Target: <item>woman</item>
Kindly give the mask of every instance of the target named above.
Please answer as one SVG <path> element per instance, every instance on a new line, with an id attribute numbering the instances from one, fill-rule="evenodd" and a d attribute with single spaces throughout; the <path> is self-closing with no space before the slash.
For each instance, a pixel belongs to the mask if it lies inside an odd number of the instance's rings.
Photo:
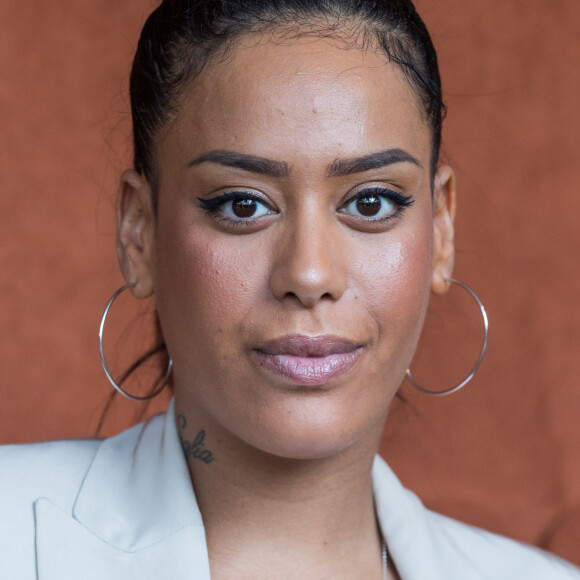
<path id="1" fill-rule="evenodd" d="M 438 162 L 443 108 L 436 56 L 425 27 L 408 0 L 376 2 L 173 1 L 164 1 L 145 25 L 133 67 L 131 89 L 135 142 L 135 167 L 122 174 L 118 198 L 118 257 L 128 287 L 136 298 L 155 297 L 175 394 L 168 412 L 106 441 L 62 442 L 2 450 L 3 480 L 0 541 L 7 556 L 0 559 L 1 578 L 210 578 L 214 579 L 275 578 L 580 578 L 578 570 L 541 552 L 429 512 L 397 480 L 386 464 L 375 456 L 389 406 L 411 362 L 424 319 L 430 292 L 445 293 L 453 272 L 454 171 Z"/>

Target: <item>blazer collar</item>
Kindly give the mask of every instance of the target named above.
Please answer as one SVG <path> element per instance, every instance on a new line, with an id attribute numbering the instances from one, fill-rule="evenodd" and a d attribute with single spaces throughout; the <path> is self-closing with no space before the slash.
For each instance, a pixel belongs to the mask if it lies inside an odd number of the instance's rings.
<path id="1" fill-rule="evenodd" d="M 423 580 L 427 578 L 449 578 L 448 571 L 440 570 L 440 558 L 428 519 L 429 512 L 414 493 L 404 488 L 394 473 L 381 457 L 376 456 L 373 467 L 372 476 L 376 510 L 380 528 L 394 562 L 401 577 L 407 580 Z"/>
<path id="2" fill-rule="evenodd" d="M 56 578 L 111 579 L 177 577 L 177 571 L 184 572 L 184 577 L 191 577 L 192 570 L 196 571 L 195 579 L 209 579 L 209 563 L 202 517 L 196 502 L 187 465 L 177 436 L 173 400 L 167 412 L 102 442 L 87 473 L 73 507 L 72 518 L 45 497 L 35 503 L 38 578 Z"/>
<path id="3" fill-rule="evenodd" d="M 40 498 L 35 504 L 38 579 L 125 580 L 129 578 L 159 578 L 183 576 L 197 580 L 210 580 L 209 563 L 203 520 L 195 499 L 188 469 L 178 437 L 173 400 L 166 413 L 153 418 L 101 443 L 82 484 L 70 515 L 46 498 Z M 437 568 L 435 545 L 428 526 L 427 511 L 416 496 L 404 488 L 382 458 L 376 457 L 373 467 L 372 476 L 378 520 L 392 557 L 402 577 L 409 580 L 444 577 Z"/>
<path id="4" fill-rule="evenodd" d="M 193 491 L 190 476 L 177 433 L 173 400 L 167 412 L 103 442 L 98 451 L 83 483 L 73 509 L 73 517 L 85 527 L 111 545 L 126 551 L 136 551 L 158 542 L 186 526 L 203 526 L 202 519 Z"/>

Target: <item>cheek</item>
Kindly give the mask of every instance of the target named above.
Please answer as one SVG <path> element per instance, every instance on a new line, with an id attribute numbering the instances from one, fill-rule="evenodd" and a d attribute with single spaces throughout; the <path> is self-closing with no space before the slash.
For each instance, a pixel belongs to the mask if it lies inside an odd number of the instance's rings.
<path id="1" fill-rule="evenodd" d="M 201 353 L 220 344 L 220 350 L 227 349 L 227 344 L 240 329 L 243 322 L 256 310 L 251 307 L 256 303 L 258 283 L 261 278 L 262 263 L 242 243 L 232 244 L 217 243 L 210 235 L 202 235 L 188 224 L 179 224 L 176 219 L 169 228 L 159 224 L 157 236 L 157 252 L 155 290 L 160 318 L 163 322 L 163 330 L 171 352 L 197 353 Z"/>
<path id="2" fill-rule="evenodd" d="M 398 351 L 402 360 L 410 359 L 418 342 L 429 299 L 431 280 L 433 242 L 430 215 L 421 220 L 421 226 L 413 232 L 406 231 L 388 238 L 378 245 L 372 254 L 358 260 L 359 275 L 361 292 L 364 296 L 365 306 L 370 316 L 377 324 L 378 336 L 383 345 L 389 344 L 388 352 Z"/>

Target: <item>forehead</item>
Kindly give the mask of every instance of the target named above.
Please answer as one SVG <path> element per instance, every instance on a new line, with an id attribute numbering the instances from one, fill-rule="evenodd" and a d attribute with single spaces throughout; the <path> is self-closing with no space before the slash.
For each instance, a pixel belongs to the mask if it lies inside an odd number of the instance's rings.
<path id="1" fill-rule="evenodd" d="M 400 69 L 389 62 L 385 54 L 377 49 L 361 49 L 328 39 L 302 37 L 286 42 L 276 42 L 270 39 L 248 36 L 238 41 L 226 57 L 209 63 L 202 73 L 182 94 L 176 117 L 163 139 L 170 149 L 186 150 L 189 156 L 211 149 L 229 149 L 280 159 L 295 158 L 304 162 L 369 153 L 395 147 L 410 150 L 428 164 L 431 136 L 418 100 Z"/>

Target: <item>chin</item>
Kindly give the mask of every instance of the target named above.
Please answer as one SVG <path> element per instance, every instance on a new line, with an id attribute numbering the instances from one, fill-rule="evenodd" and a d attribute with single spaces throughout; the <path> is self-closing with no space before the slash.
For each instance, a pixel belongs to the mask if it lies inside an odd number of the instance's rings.
<path id="1" fill-rule="evenodd" d="M 252 437 L 253 441 L 246 439 L 246 442 L 263 452 L 283 459 L 302 460 L 312 460 L 330 458 L 340 454 L 362 442 L 368 435 L 369 422 L 362 421 L 358 424 L 352 420 L 353 416 L 330 411 L 322 414 L 319 408 L 317 413 L 303 413 L 299 416 L 292 414 L 286 415 L 286 419 L 275 419 L 267 424 L 263 423 L 258 438 Z"/>
<path id="2" fill-rule="evenodd" d="M 264 453 L 282 459 L 289 460 L 306 461 L 328 459 L 337 456 L 349 448 L 352 442 L 323 441 L 319 440 L 315 441 L 311 440 L 298 439 L 291 441 L 286 439 L 277 444 L 277 442 L 270 441 L 259 450 Z"/>

